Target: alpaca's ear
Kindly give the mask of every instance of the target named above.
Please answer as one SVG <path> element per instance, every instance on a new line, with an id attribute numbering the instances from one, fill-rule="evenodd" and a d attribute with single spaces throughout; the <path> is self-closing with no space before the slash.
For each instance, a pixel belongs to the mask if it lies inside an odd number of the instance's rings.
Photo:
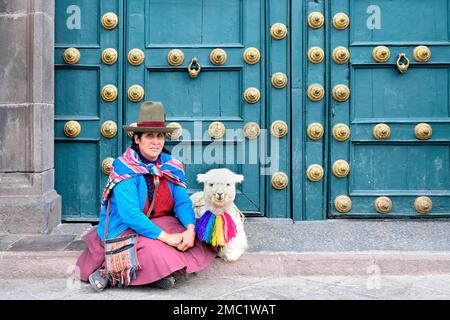
<path id="1" fill-rule="evenodd" d="M 205 174 L 197 174 L 197 181 L 200 183 L 205 183 L 207 178 L 207 175 Z"/>
<path id="2" fill-rule="evenodd" d="M 234 177 L 234 181 L 237 183 L 242 183 L 240 182 L 244 181 L 244 176 L 240 174 L 235 174 Z"/>

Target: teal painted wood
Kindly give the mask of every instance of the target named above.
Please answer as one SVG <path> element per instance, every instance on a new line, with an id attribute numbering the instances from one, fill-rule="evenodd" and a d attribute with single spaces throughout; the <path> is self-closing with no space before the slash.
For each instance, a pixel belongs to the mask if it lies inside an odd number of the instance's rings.
<path id="1" fill-rule="evenodd" d="M 184 161 L 191 192 L 202 189 L 203 185 L 196 183 L 196 174 L 210 169 L 220 167 L 227 167 L 245 176 L 245 181 L 238 189 L 236 203 L 246 214 L 263 215 L 265 210 L 264 193 L 265 177 L 261 175 L 258 156 L 259 144 L 244 138 L 241 133 L 238 140 L 226 135 L 225 139 L 232 148 L 223 151 L 205 132 L 212 121 L 221 121 L 227 129 L 242 129 L 245 124 L 251 121 L 258 123 L 261 128 L 266 128 L 265 72 L 264 23 L 265 2 L 257 0 L 207 1 L 171 2 L 147 0 L 128 0 L 125 9 L 125 53 L 136 47 L 145 52 L 145 63 L 137 67 L 126 63 L 124 73 L 124 93 L 131 85 L 141 85 L 145 91 L 145 100 L 155 100 L 164 102 L 167 114 L 167 122 L 179 122 L 184 129 L 182 145 L 175 141 L 169 141 L 165 144 Z M 123 123 L 131 123 L 136 121 L 140 103 L 135 103 L 125 98 L 123 108 Z M 244 50 L 249 47 L 257 47 L 261 53 L 261 61 L 254 65 L 245 64 L 242 57 Z M 210 63 L 209 55 L 213 48 L 223 48 L 228 56 L 225 66 L 217 66 Z M 257 87 L 261 93 L 261 100 L 255 104 L 246 104 L 241 96 L 247 87 Z M 184 63 L 179 67 L 170 66 L 167 61 L 167 55 L 171 49 L 181 49 L 185 56 Z M 202 67 L 199 77 L 194 80 L 188 76 L 187 67 L 193 57 L 197 58 Z M 244 144 L 245 162 L 238 163 L 238 152 Z M 123 140 L 122 149 L 126 148 L 131 142 L 122 131 Z M 202 157 L 209 154 L 217 156 L 217 160 Z"/>
<path id="2" fill-rule="evenodd" d="M 302 101 L 303 128 L 302 133 L 303 155 L 302 177 L 303 189 L 303 210 L 301 220 L 323 220 L 326 216 L 326 207 L 325 202 L 326 196 L 327 166 L 325 153 L 327 140 L 324 135 L 323 139 L 313 140 L 307 135 L 307 127 L 313 123 L 320 123 L 325 129 L 327 124 L 326 112 L 327 98 L 327 94 L 321 101 L 313 101 L 309 99 L 306 93 L 309 86 L 313 84 L 319 84 L 324 87 L 326 93 L 328 83 L 326 70 L 327 60 L 324 60 L 320 63 L 313 63 L 306 58 L 304 64 L 304 78 L 305 84 L 303 88 L 304 95 Z M 305 11 L 305 15 L 302 26 L 304 29 L 304 42 L 305 48 L 303 51 L 303 57 L 308 57 L 308 50 L 313 47 L 318 47 L 325 50 L 325 38 L 326 24 L 320 28 L 314 29 L 308 26 L 307 18 L 311 12 L 319 12 L 325 15 L 325 1 L 321 0 L 319 1 L 304 1 Z M 324 177 L 319 181 L 310 181 L 307 177 L 306 172 L 309 166 L 314 164 L 321 165 L 324 169 Z"/>
<path id="3" fill-rule="evenodd" d="M 63 221 L 95 221 L 98 215 L 100 194 L 107 178 L 101 171 L 101 163 L 104 158 L 117 156 L 119 136 L 109 139 L 101 136 L 100 127 L 104 121 L 111 120 L 120 124 L 119 112 L 122 98 L 120 92 L 117 100 L 113 102 L 104 102 L 101 97 L 101 88 L 107 84 L 114 84 L 117 88 L 121 87 L 120 67 L 122 60 L 119 44 L 122 23 L 114 30 L 103 29 L 100 22 L 103 14 L 107 12 L 115 12 L 120 18 L 120 1 L 58 0 L 55 5 L 55 178 L 56 191 L 62 196 L 62 205 Z M 80 52 L 81 60 L 75 65 L 67 65 L 63 59 L 63 51 L 70 47 L 76 47 Z M 79 121 L 82 133 L 76 138 L 67 138 L 64 133 L 64 124 L 71 120 Z M 103 64 L 101 59 L 102 51 L 107 48 L 115 48 L 119 54 L 119 61 L 113 65 Z"/>
<path id="4" fill-rule="evenodd" d="M 304 209 L 304 194 L 303 190 L 304 174 L 304 156 L 304 146 L 303 142 L 305 129 L 304 122 L 303 110 L 305 95 L 304 96 L 305 80 L 304 63 L 303 58 L 305 55 L 305 48 L 304 41 L 307 30 L 304 26 L 306 22 L 305 17 L 306 6 L 304 0 L 293 0 L 291 3 L 291 89 L 291 124 L 290 128 L 291 136 L 291 170 L 292 206 L 291 204 L 292 218 L 295 221 L 306 220 L 306 212 Z"/>
<path id="5" fill-rule="evenodd" d="M 345 1 L 330 1 L 327 21 L 330 25 L 332 17 L 336 12 L 346 12 L 350 18 L 350 29 L 339 31 L 330 27 L 328 56 L 336 46 L 344 46 L 350 49 L 351 59 L 349 64 L 340 65 L 330 62 L 330 87 L 342 83 L 348 85 L 351 90 L 350 100 L 345 102 L 330 101 L 329 149 L 330 171 L 332 163 L 339 159 L 348 160 L 351 170 L 348 178 L 338 178 L 329 173 L 329 198 L 328 205 L 330 217 L 405 217 L 450 216 L 450 88 L 449 83 L 450 67 L 450 9 L 447 1 L 442 0 L 422 1 L 377 1 L 375 8 L 372 1 Z M 331 127 L 338 123 L 350 124 L 351 138 L 345 142 L 338 142 L 331 137 Z M 417 196 L 429 196 L 433 202 L 433 210 L 426 215 L 416 212 L 413 203 Z M 339 195 L 349 195 L 352 200 L 352 210 L 347 214 L 338 213 L 334 207 L 334 199 Z M 390 214 L 379 214 L 374 207 L 374 200 L 380 196 L 389 196 L 394 204 Z M 390 48 L 391 57 L 387 63 L 376 63 L 372 57 L 372 49 L 379 45 L 384 45 Z M 421 122 L 431 124 L 433 132 L 431 139 L 424 141 L 418 140 L 414 134 L 414 127 Z M 427 45 L 433 54 L 429 62 L 416 62 L 413 57 L 413 50 L 418 45 Z M 392 133 L 388 140 L 376 140 L 373 135 L 373 127 L 379 123 L 389 124 Z M 405 53 L 412 63 L 407 72 L 401 75 L 394 64 L 400 52 Z M 381 13 L 379 22 L 370 17 L 377 12 Z M 422 18 L 416 19 L 419 12 Z"/>
<path id="6" fill-rule="evenodd" d="M 290 131 L 291 125 L 291 99 L 290 95 L 291 87 L 291 75 L 290 71 L 291 65 L 290 61 L 291 37 L 290 1 L 286 0 L 271 0 L 267 2 L 266 15 L 267 23 L 266 30 L 268 30 L 266 37 L 267 54 L 266 73 L 266 88 L 267 92 L 266 109 L 268 110 L 267 135 L 270 139 L 270 153 L 268 153 L 270 160 L 267 167 L 266 197 L 268 200 L 266 207 L 267 216 L 274 218 L 292 218 L 291 205 L 291 193 L 293 181 L 291 175 L 291 135 Z M 272 137 L 270 133 L 270 125 L 276 120 L 281 120 L 287 123 L 289 130 L 289 134 L 281 138 Z M 289 182 L 286 188 L 279 190 L 274 188 L 271 183 L 271 176 L 276 172 L 284 172 L 289 178 Z M 280 40 L 272 38 L 269 31 L 271 26 L 276 23 L 282 23 L 287 26 L 288 32 L 285 38 Z M 271 83 L 271 76 L 278 72 L 284 73 L 288 79 L 288 85 L 283 89 L 275 88 Z"/>

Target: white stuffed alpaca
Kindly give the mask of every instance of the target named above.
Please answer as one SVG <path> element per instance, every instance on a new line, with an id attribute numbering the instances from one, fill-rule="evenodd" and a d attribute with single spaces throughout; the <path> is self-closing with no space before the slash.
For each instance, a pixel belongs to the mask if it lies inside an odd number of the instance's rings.
<path id="1" fill-rule="evenodd" d="M 230 241 L 220 248 L 218 254 L 223 260 L 229 262 L 236 261 L 246 250 L 248 246 L 247 242 L 247 238 L 244 230 L 243 221 L 244 216 L 234 203 L 236 193 L 235 184 L 240 183 L 244 180 L 243 175 L 236 174 L 228 169 L 222 168 L 209 170 L 206 174 L 197 174 L 197 181 L 204 184 L 204 191 L 194 193 L 190 197 L 192 201 L 194 210 L 197 218 L 200 218 L 203 214 L 209 210 L 214 214 L 219 214 L 225 211 L 231 216 L 236 226 L 236 236 Z"/>

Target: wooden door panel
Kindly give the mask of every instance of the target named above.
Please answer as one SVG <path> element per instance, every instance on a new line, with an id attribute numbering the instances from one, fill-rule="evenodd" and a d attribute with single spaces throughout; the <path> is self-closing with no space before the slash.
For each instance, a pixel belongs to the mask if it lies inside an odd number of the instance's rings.
<path id="1" fill-rule="evenodd" d="M 329 38 L 330 56 L 336 47 L 343 46 L 349 49 L 350 57 L 349 63 L 339 64 L 330 59 L 330 90 L 329 201 L 329 216 L 336 217 L 366 216 L 375 217 L 406 216 L 417 217 L 450 215 L 450 92 L 449 81 L 450 51 L 449 34 L 450 30 L 448 1 L 437 0 L 429 1 L 377 1 L 376 5 L 369 1 L 330 1 L 330 25 L 335 14 L 342 12 L 347 14 L 350 23 L 345 29 L 331 28 Z M 348 125 L 351 133 L 350 138 L 342 142 L 334 138 L 332 131 L 334 126 L 341 123 Z M 347 85 L 350 91 L 349 99 L 341 101 L 332 95 L 336 85 Z M 376 60 L 373 53 L 377 46 L 385 46 L 391 55 L 386 61 Z M 339 159 L 346 161 L 350 167 L 348 175 L 340 176 L 333 168 Z M 415 53 L 419 45 L 427 47 L 431 53 L 430 59 L 420 62 Z M 392 207 L 385 212 L 380 211 L 376 204 L 380 197 L 389 197 Z M 426 212 L 417 209 L 415 203 L 421 197 L 428 197 L 431 204 Z M 409 68 L 402 74 L 397 65 L 397 60 L 403 53 L 409 61 Z M 429 125 L 425 131 L 431 133 L 428 137 L 417 135 L 416 129 L 423 124 Z M 339 196 L 346 196 L 348 200 L 343 209 L 335 203 Z M 377 126 L 384 125 L 384 136 L 377 134 Z M 407 60 L 402 58 L 399 64 L 405 64 Z"/>
<path id="2" fill-rule="evenodd" d="M 265 123 L 264 93 L 265 89 L 264 74 L 264 18 L 265 2 L 260 0 L 204 1 L 195 0 L 187 2 L 146 0 L 126 0 L 126 32 L 125 42 L 126 52 L 136 48 L 145 52 L 145 62 L 138 66 L 127 64 L 125 68 L 125 88 L 139 84 L 145 91 L 144 101 L 162 101 L 166 110 L 167 122 L 178 122 L 184 130 L 182 142 L 187 148 L 184 153 L 176 154 L 184 162 L 189 181 L 190 193 L 204 188 L 196 182 L 196 174 L 218 167 L 228 167 L 234 171 L 245 175 L 245 182 L 238 186 L 237 202 L 244 212 L 260 215 L 264 214 L 264 177 L 260 173 L 259 165 L 246 162 L 230 161 L 244 145 L 244 154 L 255 153 L 249 140 L 244 137 L 242 130 L 246 123 L 254 122 L 264 129 Z M 215 121 L 221 122 L 227 130 L 235 133 L 240 130 L 240 135 L 236 136 L 225 135 L 218 141 L 233 148 L 230 152 L 221 152 L 219 156 L 208 156 L 208 150 L 213 148 L 215 139 L 208 135 L 208 126 Z M 135 103 L 126 98 L 124 106 L 124 123 L 136 122 L 141 101 Z M 261 57 L 259 62 L 253 65 L 244 62 L 243 53 L 249 47 L 256 47 L 260 52 Z M 172 49 L 182 50 L 185 59 L 180 66 L 169 65 L 167 56 Z M 251 104 L 243 100 L 243 93 L 249 87 L 256 87 L 260 93 L 260 100 Z M 227 56 L 226 62 L 221 65 L 213 64 L 210 58 L 211 53 L 216 47 L 225 51 Z M 198 61 L 202 70 L 197 78 L 192 78 L 188 75 L 187 68 L 194 56 Z M 166 144 L 169 149 L 179 149 L 179 141 L 167 140 Z M 124 134 L 123 149 L 129 145 L 130 141 Z M 201 131 L 195 136 L 196 128 Z"/>

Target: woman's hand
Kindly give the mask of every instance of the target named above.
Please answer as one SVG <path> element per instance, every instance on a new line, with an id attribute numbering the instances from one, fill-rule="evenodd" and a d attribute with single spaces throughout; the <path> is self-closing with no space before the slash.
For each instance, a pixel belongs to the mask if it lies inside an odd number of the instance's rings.
<path id="1" fill-rule="evenodd" d="M 195 225 L 191 224 L 190 224 L 187 229 L 187 230 L 182 233 L 182 241 L 177 247 L 177 249 L 184 252 L 193 247 L 194 245 L 195 240 L 196 236 L 195 229 Z"/>
<path id="2" fill-rule="evenodd" d="M 182 243 L 183 235 L 182 233 L 177 233 L 171 234 L 167 233 L 164 231 L 163 230 L 157 239 L 171 246 L 176 247 L 177 247 Z"/>

